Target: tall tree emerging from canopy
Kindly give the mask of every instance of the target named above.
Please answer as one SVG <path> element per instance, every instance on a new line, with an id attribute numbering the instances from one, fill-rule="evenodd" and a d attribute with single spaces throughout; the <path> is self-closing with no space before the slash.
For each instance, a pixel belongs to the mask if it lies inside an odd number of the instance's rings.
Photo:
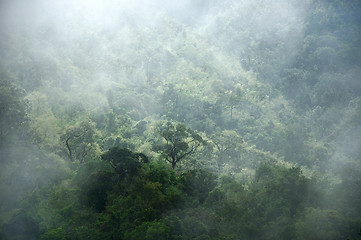
<path id="1" fill-rule="evenodd" d="M 174 123 L 168 121 L 160 124 L 157 131 L 162 138 L 162 141 L 154 146 L 154 150 L 161 153 L 162 157 L 172 164 L 172 168 L 175 169 L 177 163 L 186 157 L 195 153 L 201 146 L 206 144 L 206 141 L 197 133 L 191 129 L 186 127 L 183 123 Z"/>

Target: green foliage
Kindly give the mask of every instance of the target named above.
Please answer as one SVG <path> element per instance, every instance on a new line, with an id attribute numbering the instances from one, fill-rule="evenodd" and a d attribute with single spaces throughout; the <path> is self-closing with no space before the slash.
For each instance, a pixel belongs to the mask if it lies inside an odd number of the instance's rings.
<path id="1" fill-rule="evenodd" d="M 327 209 L 325 210 L 309 208 L 306 208 L 304 215 L 295 225 L 296 229 L 296 239 L 338 239 L 342 238 L 341 231 L 343 225 L 343 221 L 341 217 L 337 211 Z"/>
<path id="2" fill-rule="evenodd" d="M 359 81 L 361 52 L 359 23 L 361 8 L 359 0 L 339 1 L 297 0 L 191 1 L 177 3 L 143 2 L 142 6 L 126 1 L 115 5 L 110 1 L 91 3 L 54 1 L 50 4 L 41 0 L 34 3 L 19 1 L 2 4 L 0 21 L 0 239 L 211 239 L 215 240 L 252 239 L 356 239 L 361 223 L 360 161 L 361 157 L 361 86 Z"/>
<path id="3" fill-rule="evenodd" d="M 65 240 L 67 239 L 66 232 L 64 229 L 60 228 L 55 228 L 57 229 L 52 229 L 41 235 L 40 239 L 43 240 Z"/>
<path id="4" fill-rule="evenodd" d="M 166 240 L 170 239 L 169 234 L 170 230 L 169 229 L 164 223 L 154 221 L 156 222 L 145 222 L 141 225 L 130 232 L 125 234 L 125 239 L 136 240 Z"/>
<path id="5" fill-rule="evenodd" d="M 175 168 L 177 163 L 183 159 L 195 153 L 201 146 L 206 144 L 205 140 L 197 133 L 191 129 L 180 123 L 164 122 L 159 125 L 158 130 L 158 134 L 163 138 L 160 143 L 154 146 L 154 150 L 161 153 L 162 158 L 166 159 L 171 164 L 173 169 Z"/>
<path id="6" fill-rule="evenodd" d="M 83 198 L 84 203 L 88 206 L 93 208 L 99 212 L 105 209 L 107 193 L 113 188 L 114 181 L 113 178 L 113 174 L 109 172 L 100 171 L 91 174 L 85 181 L 81 186 L 82 192 L 81 198 Z"/>
<path id="7" fill-rule="evenodd" d="M 148 160 L 146 156 L 140 153 L 133 153 L 133 152 L 129 150 L 124 148 L 114 147 L 107 152 L 105 153 L 101 156 L 102 160 L 110 163 L 110 165 L 114 168 L 115 172 L 119 175 L 120 179 L 123 179 L 127 177 L 131 177 L 136 175 L 141 167 L 141 163 L 144 162 L 148 162 Z"/>
<path id="8" fill-rule="evenodd" d="M 30 217 L 23 211 L 18 211 L 13 214 L 13 215 L 11 219 L 4 225 L 3 226 L 2 237 L 5 239 L 24 239 L 34 240 L 39 238 L 39 227 L 36 221 Z"/>
<path id="9" fill-rule="evenodd" d="M 15 132 L 19 132 L 27 120 L 27 105 L 24 98 L 25 94 L 24 90 L 14 84 L 11 80 L 6 77 L 2 75 L 0 78 L 0 100 L 1 104 L 0 113 L 0 146 L 7 142 L 11 143 L 12 135 Z"/>
<path id="10" fill-rule="evenodd" d="M 94 123 L 90 121 L 82 121 L 76 126 L 72 126 L 67 128 L 65 133 L 60 137 L 62 142 L 66 148 L 66 150 L 68 157 L 71 161 L 78 160 L 81 164 L 85 161 L 93 159 L 99 156 L 99 147 L 96 141 L 96 137 L 97 131 L 96 131 Z"/>
<path id="11" fill-rule="evenodd" d="M 209 192 L 213 190 L 213 189 L 216 185 L 216 176 L 203 170 L 192 170 L 183 174 L 181 179 L 183 191 L 190 196 L 195 197 L 195 198 L 199 203 L 203 203 L 206 199 L 208 196 Z"/>
<path id="12" fill-rule="evenodd" d="M 272 204 L 268 205 L 265 203 L 261 204 L 267 208 L 264 211 L 264 216 L 266 220 L 279 217 L 281 215 L 292 217 L 294 217 L 303 202 L 305 197 L 306 197 L 308 180 L 303 176 L 301 170 L 298 168 L 293 167 L 289 169 L 282 166 L 261 164 L 257 171 L 255 178 L 262 188 L 258 189 L 256 183 L 256 195 L 265 200 L 269 199 Z"/>
<path id="13" fill-rule="evenodd" d="M 241 136 L 234 131 L 230 130 L 224 130 L 221 132 L 216 133 L 211 136 L 211 140 L 215 147 L 215 152 L 217 159 L 216 159 L 218 166 L 219 170 L 220 168 L 221 170 L 225 163 L 226 164 L 231 161 L 237 161 L 234 159 L 237 159 L 240 151 L 241 146 L 244 140 L 243 140 Z"/>

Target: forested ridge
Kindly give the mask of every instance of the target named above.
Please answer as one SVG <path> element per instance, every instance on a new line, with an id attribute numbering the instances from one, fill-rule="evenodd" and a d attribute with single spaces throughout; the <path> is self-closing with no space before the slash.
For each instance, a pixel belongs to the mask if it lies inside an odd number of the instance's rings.
<path id="1" fill-rule="evenodd" d="M 126 0 L 85 1 L 3 0 L 0 6 L 0 239 L 40 239 L 44 240 L 85 239 L 161 240 L 316 239 L 361 239 L 361 2 L 357 0 L 277 0 L 228 0 L 158 1 Z"/>

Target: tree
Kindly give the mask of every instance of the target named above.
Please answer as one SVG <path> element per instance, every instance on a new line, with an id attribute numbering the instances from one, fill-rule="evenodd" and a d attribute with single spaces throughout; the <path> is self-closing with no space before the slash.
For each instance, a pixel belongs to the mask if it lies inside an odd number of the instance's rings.
<path id="1" fill-rule="evenodd" d="M 195 197 L 198 201 L 199 203 L 203 203 L 207 198 L 210 192 L 215 188 L 216 184 L 216 179 L 217 179 L 216 175 L 215 175 L 204 170 L 192 170 L 187 172 L 186 172 L 182 175 L 181 179 L 183 191 L 190 196 Z"/>
<path id="2" fill-rule="evenodd" d="M 84 121 L 79 124 L 68 128 L 65 133 L 61 136 L 61 140 L 65 143 L 67 150 L 67 154 L 70 160 L 74 162 L 74 157 L 82 163 L 88 158 L 95 157 L 100 148 L 96 142 L 96 133 L 95 124 L 90 121 Z"/>
<path id="3" fill-rule="evenodd" d="M 186 127 L 183 123 L 175 123 L 167 121 L 159 125 L 158 131 L 159 135 L 163 138 L 163 141 L 153 147 L 154 150 L 160 153 L 162 157 L 172 164 L 172 168 L 175 169 L 177 163 L 188 156 L 193 154 L 198 151 L 200 147 L 205 145 L 206 141 L 197 133 L 191 129 Z"/>
<path id="4" fill-rule="evenodd" d="M 237 134 L 238 133 L 232 130 L 223 130 L 222 132 L 218 132 L 214 134 L 211 136 L 211 140 L 215 146 L 216 151 L 215 151 L 217 158 L 217 164 L 220 171 L 222 167 L 222 166 L 230 160 L 239 156 L 240 145 L 243 143 L 243 138 Z"/>
<path id="5" fill-rule="evenodd" d="M 59 145 L 59 132 L 61 132 L 61 129 L 59 125 L 59 120 L 54 114 L 51 108 L 50 103 L 48 97 L 44 94 L 40 92 L 35 91 L 29 94 L 28 94 L 26 98 L 29 103 L 31 108 L 28 114 L 29 118 L 29 136 L 33 142 L 40 148 L 49 150 L 55 152 Z"/>
<path id="6" fill-rule="evenodd" d="M 115 182 L 114 181 L 113 173 L 107 171 L 102 170 L 91 173 L 81 185 L 81 190 L 80 199 L 84 202 L 87 207 L 94 208 L 97 212 L 101 212 L 105 209 L 107 197 L 107 193 L 113 188 Z"/>
<path id="7" fill-rule="evenodd" d="M 236 88 L 234 91 L 230 90 L 225 92 L 227 100 L 226 104 L 229 106 L 230 110 L 230 117 L 232 120 L 233 116 L 233 109 L 239 105 L 242 98 L 242 92 L 240 88 Z"/>
<path id="8" fill-rule="evenodd" d="M 288 167 L 278 164 L 261 164 L 257 170 L 255 176 L 256 182 L 253 186 L 257 196 L 262 204 L 265 207 L 263 212 L 264 218 L 268 221 L 275 219 L 281 216 L 293 218 L 302 205 L 305 201 L 309 181 L 303 174 L 301 169 L 296 167 L 286 168 Z"/>
<path id="9" fill-rule="evenodd" d="M 343 220 L 339 213 L 335 210 L 311 208 L 310 207 L 305 209 L 301 218 L 299 218 L 295 224 L 295 231 L 297 240 L 308 239 L 326 239 L 330 240 L 335 239 L 347 239 L 342 236 L 341 228 L 344 224 Z"/>
<path id="10" fill-rule="evenodd" d="M 26 111 L 28 106 L 26 104 L 25 99 L 24 101 L 25 91 L 18 87 L 7 79 L 0 75 L 0 146 L 5 142 L 9 142 L 9 137 L 15 132 L 22 128 L 22 126 L 28 121 Z"/>
<path id="11" fill-rule="evenodd" d="M 3 229 L 4 229 L 1 237 L 4 237 L 1 239 L 27 239 L 32 240 L 39 239 L 39 227 L 36 221 L 27 215 L 25 211 L 21 210 L 16 212 L 15 212 L 11 218 L 3 225 Z"/>
<path id="12" fill-rule="evenodd" d="M 135 240 L 152 240 L 156 239 L 159 240 L 163 240 L 170 239 L 170 228 L 164 223 L 160 221 L 155 221 L 151 222 L 145 222 L 140 225 L 133 230 L 126 233 L 125 236 L 126 239 Z"/>
<path id="13" fill-rule="evenodd" d="M 141 167 L 141 163 L 147 163 L 148 159 L 144 154 L 140 153 L 135 153 L 126 148 L 114 147 L 102 155 L 101 157 L 103 161 L 109 162 L 121 179 L 128 176 L 132 176 L 136 175 Z"/>

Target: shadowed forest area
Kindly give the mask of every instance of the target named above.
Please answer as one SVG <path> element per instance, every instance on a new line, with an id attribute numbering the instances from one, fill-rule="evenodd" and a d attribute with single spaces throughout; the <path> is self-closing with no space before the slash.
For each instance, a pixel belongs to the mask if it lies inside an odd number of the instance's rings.
<path id="1" fill-rule="evenodd" d="M 117 0 L 89 1 L 1 0 L 0 5 L 0 240 L 71 240 L 75 239 L 108 240 L 290 240 L 361 240 L 361 4 L 358 0 L 195 0 L 173 1 Z"/>

